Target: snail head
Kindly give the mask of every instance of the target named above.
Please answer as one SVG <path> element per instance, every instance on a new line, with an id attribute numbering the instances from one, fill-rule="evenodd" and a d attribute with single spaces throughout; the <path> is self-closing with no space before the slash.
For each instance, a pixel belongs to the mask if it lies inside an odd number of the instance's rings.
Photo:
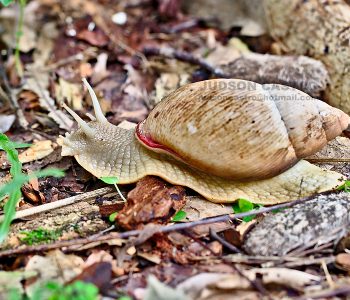
<path id="1" fill-rule="evenodd" d="M 113 130 L 114 126 L 108 122 L 102 111 L 95 93 L 85 78 L 82 81 L 87 88 L 91 97 L 94 109 L 94 116 L 87 114 L 91 121 L 90 122 L 86 122 L 76 113 L 64 103 L 62 103 L 62 107 L 66 109 L 68 113 L 72 116 L 79 125 L 78 129 L 70 133 L 65 133 L 65 137 L 61 136 L 62 156 L 74 156 L 85 152 L 95 146 L 101 147 L 104 143 L 108 150 L 108 145 L 113 142 L 113 138 L 116 138 L 109 132 Z"/>

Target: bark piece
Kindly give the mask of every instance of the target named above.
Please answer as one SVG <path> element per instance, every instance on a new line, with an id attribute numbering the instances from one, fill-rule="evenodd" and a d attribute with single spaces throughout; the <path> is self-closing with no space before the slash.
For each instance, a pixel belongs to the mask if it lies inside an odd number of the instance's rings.
<path id="1" fill-rule="evenodd" d="M 246 252 L 252 255 L 270 256 L 275 255 L 281 256 L 286 254 L 292 250 L 302 246 L 315 244 L 322 241 L 327 242 L 337 239 L 343 235 L 350 223 L 350 217 L 348 212 L 350 209 L 350 193 L 341 192 L 315 196 L 315 199 L 295 206 L 278 213 L 268 215 L 247 234 L 243 247 Z"/>
<path id="2" fill-rule="evenodd" d="M 296 88 L 314 97 L 320 97 L 321 92 L 325 90 L 328 80 L 328 73 L 324 65 L 319 61 L 303 56 L 287 56 L 265 55 L 252 53 L 243 55 L 235 60 L 226 65 L 221 65 L 220 68 L 232 78 L 236 78 L 254 81 L 262 84 L 267 83 L 276 83 L 285 85 Z"/>
<path id="3" fill-rule="evenodd" d="M 349 41 L 350 31 L 349 27 L 350 21 L 350 7 L 345 1 L 339 0 L 331 0 L 327 1 L 315 0 L 304 1 L 300 0 L 264 0 L 263 2 L 266 14 L 266 18 L 271 36 L 277 41 L 277 44 L 282 51 L 286 53 L 305 55 L 321 60 L 326 66 L 328 70 L 330 78 L 330 84 L 326 91 L 326 97 L 330 104 L 350 113 L 350 74 L 347 67 L 350 60 L 350 46 Z"/>

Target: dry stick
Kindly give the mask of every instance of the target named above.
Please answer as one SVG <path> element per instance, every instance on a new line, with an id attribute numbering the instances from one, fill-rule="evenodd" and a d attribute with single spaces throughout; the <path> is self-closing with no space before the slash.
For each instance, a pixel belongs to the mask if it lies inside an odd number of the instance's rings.
<path id="1" fill-rule="evenodd" d="M 326 163 L 324 164 L 331 163 L 348 163 L 350 162 L 350 158 L 311 158 L 307 159 L 304 159 L 311 163 Z"/>
<path id="2" fill-rule="evenodd" d="M 28 76 L 32 76 L 34 71 L 35 72 L 51 72 L 59 68 L 68 64 L 74 63 L 76 61 L 82 61 L 87 59 L 94 58 L 97 56 L 97 52 L 95 47 L 90 47 L 83 51 L 63 59 L 59 60 L 58 61 L 46 66 L 43 66 L 32 68 L 24 73 L 24 74 Z"/>
<path id="3" fill-rule="evenodd" d="M 327 299 L 340 295 L 346 295 L 350 294 L 350 285 L 346 285 L 335 289 L 331 290 L 322 291 L 314 295 L 310 295 L 297 298 L 294 299 L 296 300 L 301 300 L 320 299 Z"/>
<path id="4" fill-rule="evenodd" d="M 87 244 L 93 242 L 101 242 L 113 239 L 125 239 L 134 236 L 138 236 L 143 234 L 143 230 L 133 230 L 120 233 L 114 232 L 104 235 L 98 234 L 85 238 L 76 239 L 67 241 L 61 241 L 46 245 L 31 246 L 24 248 L 19 248 L 11 250 L 0 251 L 0 257 L 10 256 L 21 254 L 26 254 L 36 252 L 40 252 L 70 246 Z M 257 215 L 269 212 L 278 209 L 291 207 L 314 199 L 316 195 L 313 195 L 291 202 L 279 204 L 273 206 L 260 208 L 260 209 L 238 214 L 227 214 L 223 215 L 186 223 L 180 223 L 170 226 L 166 225 L 160 226 L 158 233 L 165 233 L 175 231 L 184 230 L 198 226 L 220 222 L 230 221 L 253 215 Z M 317 195 L 327 195 L 333 193 L 340 193 L 340 191 L 336 192 L 329 191 L 321 193 Z"/>
<path id="5" fill-rule="evenodd" d="M 202 58 L 193 56 L 191 53 L 184 51 L 177 50 L 167 47 L 158 48 L 154 47 L 145 47 L 142 52 L 147 56 L 161 56 L 166 58 L 175 59 L 193 64 L 197 65 L 208 71 L 215 76 L 221 78 L 231 78 L 231 76 L 225 73 L 221 68 L 213 66 L 203 59 Z"/>
<path id="6" fill-rule="evenodd" d="M 113 187 L 105 187 L 107 188 L 103 188 L 74 196 L 60 200 L 41 205 L 37 206 L 31 208 L 16 212 L 14 219 L 18 219 L 28 217 L 36 214 L 41 213 L 66 206 L 69 205 L 85 200 L 104 195 L 108 193 L 113 191 Z M 0 222 L 2 222 L 4 217 L 2 214 L 0 217 Z"/>
<path id="7" fill-rule="evenodd" d="M 209 231 L 211 237 L 216 240 L 220 243 L 225 247 L 234 253 L 242 253 L 237 247 L 227 241 L 223 238 L 221 238 L 211 227 Z"/>

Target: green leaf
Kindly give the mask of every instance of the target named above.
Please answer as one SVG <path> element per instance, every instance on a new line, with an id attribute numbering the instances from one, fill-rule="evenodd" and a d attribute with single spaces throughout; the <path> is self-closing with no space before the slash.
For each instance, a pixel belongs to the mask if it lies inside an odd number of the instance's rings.
<path id="1" fill-rule="evenodd" d="M 185 211 L 181 210 L 177 212 L 172 219 L 173 222 L 179 222 L 186 218 L 187 215 Z"/>
<path id="2" fill-rule="evenodd" d="M 119 177 L 102 177 L 99 179 L 108 184 L 117 184 L 119 179 L 117 178 Z"/>
<path id="3" fill-rule="evenodd" d="M 48 300 L 86 300 L 98 300 L 98 288 L 94 284 L 86 282 L 80 281 L 78 280 L 68 285 L 64 286 L 54 283 L 47 283 L 46 288 L 53 292 L 51 294 L 48 298 Z"/>
<path id="4" fill-rule="evenodd" d="M 251 202 L 245 199 L 239 199 L 238 202 L 239 207 L 242 213 L 243 212 L 247 212 L 254 209 L 254 204 Z"/>
<path id="5" fill-rule="evenodd" d="M 51 242 L 57 240 L 62 233 L 62 230 L 57 229 L 55 230 L 50 230 L 39 227 L 39 228 L 29 231 L 22 231 L 19 233 L 23 235 L 23 237 L 19 237 L 20 241 L 28 245 L 32 245 L 36 244 L 45 243 Z"/>
<path id="6" fill-rule="evenodd" d="M 14 0 L 0 0 L 1 4 L 5 6 L 7 6 L 14 2 Z"/>
<path id="7" fill-rule="evenodd" d="M 346 192 L 350 192 L 350 180 L 346 180 L 343 185 L 340 186 L 336 189 L 338 190 L 342 190 Z"/>
<path id="8" fill-rule="evenodd" d="M 0 243 L 2 243 L 6 237 L 9 231 L 10 225 L 12 221 L 16 211 L 16 206 L 21 197 L 21 192 L 20 188 L 18 188 L 11 192 L 9 199 L 6 203 L 4 207 L 4 213 L 5 211 L 4 219 L 1 224 L 0 227 Z"/>
<path id="9" fill-rule="evenodd" d="M 14 148 L 13 144 L 8 138 L 5 134 L 0 133 L 0 147 L 6 151 L 7 157 L 11 165 L 10 172 L 13 177 L 21 173 L 22 164 L 21 163 L 18 158 L 18 153 L 16 149 Z"/>
<path id="10" fill-rule="evenodd" d="M 115 222 L 116 217 L 118 213 L 119 212 L 115 212 L 109 215 L 109 221 L 113 223 L 114 222 Z"/>
<path id="11" fill-rule="evenodd" d="M 30 175 L 26 175 L 22 173 L 22 165 L 18 157 L 18 153 L 15 148 L 16 144 L 9 140 L 9 138 L 4 134 L 0 133 L 0 146 L 6 153 L 9 161 L 11 165 L 10 172 L 12 176 L 12 180 L 4 185 L 0 186 L 0 201 L 2 201 L 7 194 L 9 198 L 4 207 L 4 217 L 0 225 L 0 243 L 5 239 L 7 235 L 12 221 L 15 215 L 16 211 L 16 206 L 18 202 L 21 197 L 21 188 L 24 183 L 28 182 L 31 178 L 36 177 L 42 177 L 51 176 L 60 177 L 64 176 L 64 172 L 57 169 L 48 169 L 37 171 Z"/>
<path id="12" fill-rule="evenodd" d="M 235 214 L 237 214 L 251 211 L 252 210 L 263 207 L 263 205 L 259 204 L 255 204 L 246 199 L 240 198 L 234 203 L 232 207 Z M 248 222 L 252 220 L 257 216 L 255 215 L 250 215 L 252 216 L 247 216 L 242 218 L 242 219 L 244 222 Z"/>
<path id="13" fill-rule="evenodd" d="M 30 146 L 33 144 L 25 143 L 12 142 L 12 146 L 16 149 L 25 148 L 31 147 Z M 0 146 L 0 151 L 4 151 L 5 150 L 1 147 Z"/>
<path id="14" fill-rule="evenodd" d="M 28 176 L 30 180 L 33 177 L 38 177 L 38 178 L 42 177 L 46 177 L 51 176 L 59 178 L 64 176 L 65 175 L 64 171 L 60 170 L 61 169 L 52 168 L 48 168 L 43 170 L 33 172 L 33 175 L 30 175 Z"/>

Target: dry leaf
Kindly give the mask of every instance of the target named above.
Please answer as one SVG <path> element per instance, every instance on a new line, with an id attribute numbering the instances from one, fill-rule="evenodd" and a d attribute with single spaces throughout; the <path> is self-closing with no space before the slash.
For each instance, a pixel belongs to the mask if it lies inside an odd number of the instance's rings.
<path id="1" fill-rule="evenodd" d="M 349 272 L 350 270 L 350 254 L 348 253 L 341 253 L 336 256 L 336 260 L 335 261 L 338 267 L 341 269 Z"/>
<path id="2" fill-rule="evenodd" d="M 64 102 L 68 103 L 68 106 L 74 110 L 81 110 L 82 108 L 82 86 L 81 84 L 71 83 L 67 81 L 62 78 L 59 78 L 59 82 L 56 86 L 56 96 L 58 103 L 60 103 Z"/>
<path id="3" fill-rule="evenodd" d="M 224 65 L 226 65 L 240 57 L 242 54 L 250 52 L 248 48 L 242 41 L 237 38 L 231 38 L 226 46 L 224 46 L 220 44 L 218 44 L 215 50 L 209 54 L 207 58 L 206 59 L 207 62 L 215 66 Z"/>
<path id="4" fill-rule="evenodd" d="M 140 227 L 151 222 L 160 223 L 166 222 L 178 211 L 185 205 L 185 191 L 183 187 L 177 186 L 172 186 L 159 178 L 150 176 L 147 176 L 139 181 L 136 186 L 128 195 L 128 201 L 124 208 L 117 214 L 116 221 L 122 227 L 130 230 Z"/>
<path id="5" fill-rule="evenodd" d="M 186 199 L 186 206 L 182 209 L 186 212 L 188 221 L 195 221 L 201 219 L 220 215 L 233 213 L 232 205 L 227 205 L 219 204 L 207 201 L 203 198 L 199 196 L 187 196 Z"/>
<path id="6" fill-rule="evenodd" d="M 59 125 L 59 127 L 68 131 L 71 130 L 74 123 L 67 115 L 57 108 L 54 99 L 50 95 L 48 90 L 49 82 L 49 73 L 45 72 L 39 73 L 33 73 L 33 77 L 27 78 L 26 83 L 22 89 L 27 89 L 32 91 L 37 94 L 39 98 L 40 106 L 50 112 L 48 115 Z"/>
<path id="7" fill-rule="evenodd" d="M 26 290 L 27 294 L 31 297 L 37 288 L 48 281 L 52 281 L 63 284 L 71 280 L 79 274 L 80 274 L 83 269 L 84 262 L 82 258 L 78 256 L 74 255 L 67 255 L 63 254 L 60 250 L 56 250 L 50 252 L 45 256 L 36 255 L 30 258 L 25 268 L 26 271 L 34 271 L 38 273 L 38 276 L 36 281 L 30 283 L 26 286 Z"/>
<path id="8" fill-rule="evenodd" d="M 143 253 L 138 252 L 137 254 L 138 256 L 143 258 L 155 264 L 160 264 L 161 262 L 161 258 L 158 254 L 150 253 L 145 252 Z"/>
<path id="9" fill-rule="evenodd" d="M 0 115 L 0 133 L 4 133 L 6 132 L 10 129 L 13 124 L 15 120 L 15 115 Z"/>
<path id="10" fill-rule="evenodd" d="M 303 290 L 306 286 L 320 282 L 321 277 L 309 274 L 308 273 L 296 270 L 284 268 L 255 268 L 257 269 L 245 270 L 240 270 L 245 277 L 243 277 L 237 273 L 232 274 L 222 273 L 202 273 L 191 277 L 178 285 L 177 289 L 181 290 L 194 299 L 201 299 L 202 292 L 204 289 L 223 290 L 225 291 L 230 290 L 234 290 L 251 289 L 251 283 L 245 278 L 249 278 L 250 281 L 254 281 L 259 278 L 263 284 L 277 284 L 293 288 L 299 290 Z"/>
<path id="11" fill-rule="evenodd" d="M 41 141 L 37 141 L 33 143 L 30 147 L 23 152 L 19 154 L 19 158 L 20 162 L 25 163 L 41 159 L 47 156 L 53 152 L 54 151 L 53 146 L 53 144 L 51 140 L 45 140 Z"/>

